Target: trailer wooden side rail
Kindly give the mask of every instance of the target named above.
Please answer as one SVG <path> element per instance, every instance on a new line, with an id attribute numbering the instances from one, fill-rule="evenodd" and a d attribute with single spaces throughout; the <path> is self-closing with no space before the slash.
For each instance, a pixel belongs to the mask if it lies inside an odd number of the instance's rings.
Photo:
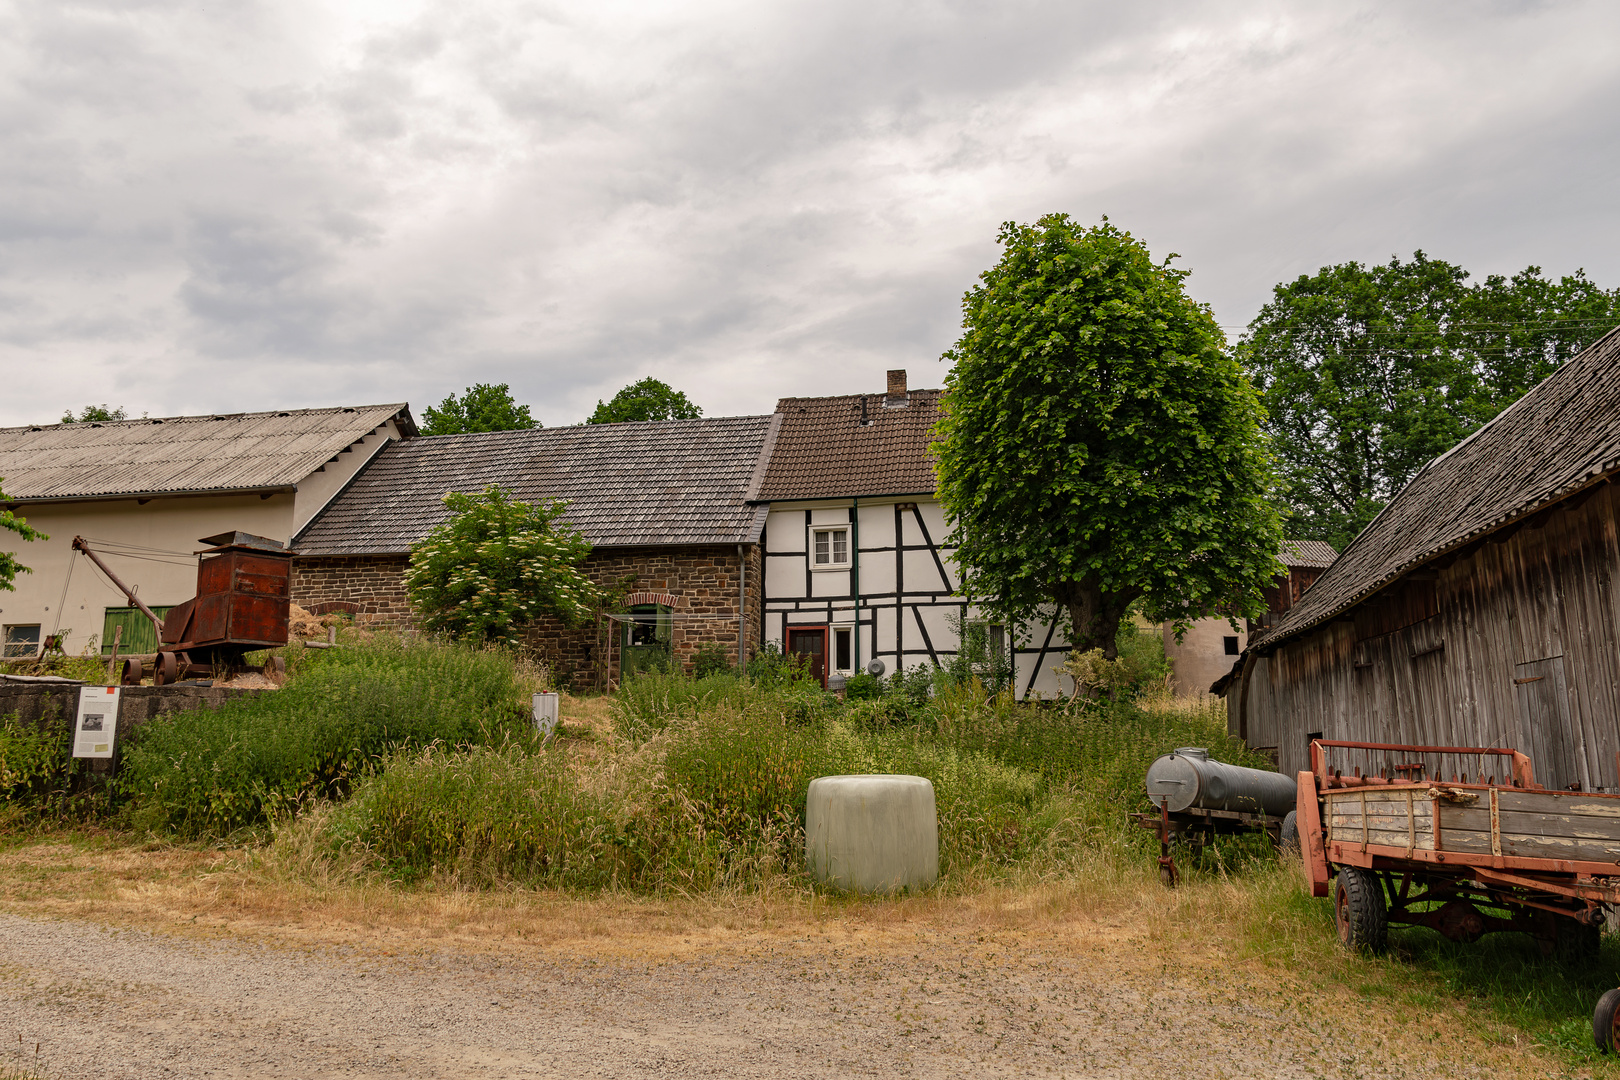
<path id="1" fill-rule="evenodd" d="M 1534 935 L 1544 951 L 1574 964 L 1596 959 L 1607 905 L 1620 904 L 1620 794 L 1545 789 L 1535 782 L 1531 760 L 1514 749 L 1420 746 L 1315 740 L 1311 746 L 1311 770 L 1299 772 L 1297 821 L 1306 878 L 1313 896 L 1333 897 L 1339 938 L 1349 948 L 1383 951 L 1389 925 L 1423 925 L 1457 941 L 1470 942 L 1489 932 L 1518 931 Z M 1594 1038 L 1607 1051 L 1620 1043 L 1620 989 L 1603 996 L 1594 1015 Z"/>

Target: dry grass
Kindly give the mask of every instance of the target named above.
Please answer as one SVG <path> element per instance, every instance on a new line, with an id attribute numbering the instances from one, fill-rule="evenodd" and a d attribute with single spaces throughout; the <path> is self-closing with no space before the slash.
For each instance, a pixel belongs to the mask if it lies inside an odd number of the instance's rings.
<path id="1" fill-rule="evenodd" d="M 218 850 L 132 843 L 120 836 L 58 833 L 17 839 L 0 852 L 0 909 L 31 916 L 79 918 L 162 933 L 251 939 L 288 947 L 350 946 L 389 956 L 439 950 L 669 961 L 848 955 L 902 958 L 919 949 L 1082 957 L 1089 968 L 1139 980 L 1145 973 L 1203 980 L 1212 994 L 1299 1012 L 1303 1022 L 1388 1046 L 1390 1060 L 1423 1063 L 1467 1061 L 1508 1076 L 1620 1075 L 1603 1062 L 1591 1067 L 1539 1047 L 1489 1013 L 1417 985 L 1421 980 L 1337 951 L 1304 905 L 1285 902 L 1296 887 L 1288 867 L 1202 881 L 1171 893 L 1160 887 L 1148 867 L 1095 864 L 1062 881 L 998 885 L 960 893 L 885 900 L 832 899 L 789 888 L 669 897 L 459 889 L 444 881 L 409 890 L 357 879 L 322 879 L 270 849 Z"/>

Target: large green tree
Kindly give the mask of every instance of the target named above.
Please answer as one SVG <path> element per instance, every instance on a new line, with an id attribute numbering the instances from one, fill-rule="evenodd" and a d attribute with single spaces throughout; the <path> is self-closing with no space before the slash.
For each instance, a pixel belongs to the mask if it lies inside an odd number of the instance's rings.
<path id="1" fill-rule="evenodd" d="M 1420 468 L 1491 418 L 1620 320 L 1620 291 L 1605 292 L 1580 273 L 1553 282 L 1535 266 L 1511 277 L 1496 275 L 1472 285 L 1465 269 L 1418 252 L 1408 262 L 1397 258 L 1384 265 L 1338 264 L 1280 285 L 1239 342 L 1239 355 L 1262 394 L 1295 536 L 1325 540 L 1342 549 Z"/>
<path id="2" fill-rule="evenodd" d="M 684 394 L 655 378 L 649 377 L 622 388 L 609 402 L 599 400 L 595 412 L 587 419 L 586 424 L 600 424 L 645 421 L 700 419 L 703 411 Z"/>
<path id="3" fill-rule="evenodd" d="M 474 384 L 459 397 L 452 393 L 436 408 L 430 406 L 424 409 L 422 433 L 428 436 L 533 429 L 542 426 L 531 415 L 528 406 L 518 406 L 513 399 L 508 384 Z"/>
<path id="4" fill-rule="evenodd" d="M 1056 604 L 1068 615 L 1075 649 L 1116 656 L 1116 631 L 1129 606 L 1139 601 L 1150 618 L 1182 624 L 1217 612 L 1239 616 L 1263 608 L 1261 591 L 1278 574 L 1282 535 L 1255 392 L 1230 354 L 1209 309 L 1185 295 L 1186 272 L 1154 260 L 1144 244 L 1106 221 L 1090 229 L 1054 213 L 1030 225 L 1007 222 L 998 234 L 1004 253 L 964 298 L 964 334 L 944 357 L 951 362 L 938 437 L 939 491 L 948 515 L 966 592 L 1017 624 Z"/>
<path id="5" fill-rule="evenodd" d="M 49 536 L 28 525 L 25 519 L 14 515 L 12 511 L 4 508 L 5 497 L 4 492 L 0 490 L 0 530 L 12 532 L 25 541 L 49 539 Z M 21 564 L 11 552 L 0 550 L 0 590 L 14 591 L 13 582 L 18 573 L 30 573 L 32 569 Z"/>
<path id="6" fill-rule="evenodd" d="M 412 548 L 409 566 L 404 576 L 409 601 L 426 629 L 460 638 L 516 646 L 524 626 L 543 616 L 552 616 L 571 626 L 585 619 L 611 599 L 580 568 L 592 547 L 578 532 L 561 521 L 568 504 L 559 500 L 531 504 L 512 499 L 509 493 L 493 484 L 480 494 L 448 493 L 443 498 L 452 515 Z"/>

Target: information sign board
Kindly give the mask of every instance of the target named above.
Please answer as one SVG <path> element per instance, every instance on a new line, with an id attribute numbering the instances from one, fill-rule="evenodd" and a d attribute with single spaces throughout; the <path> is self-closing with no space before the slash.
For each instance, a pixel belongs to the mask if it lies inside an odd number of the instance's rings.
<path id="1" fill-rule="evenodd" d="M 76 758 L 112 758 L 115 741 L 120 697 L 120 687 L 85 686 L 81 688 L 73 745 L 72 756 Z"/>

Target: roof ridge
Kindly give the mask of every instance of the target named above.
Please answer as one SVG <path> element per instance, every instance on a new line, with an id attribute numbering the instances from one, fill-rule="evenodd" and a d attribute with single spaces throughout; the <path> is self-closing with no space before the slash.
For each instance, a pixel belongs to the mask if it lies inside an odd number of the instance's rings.
<path id="1" fill-rule="evenodd" d="M 0 433 L 42 431 L 51 429 L 93 426 L 149 425 L 159 423 L 190 422 L 212 422 L 222 420 L 304 415 L 324 413 L 336 415 L 347 412 L 358 412 L 389 408 L 399 411 L 408 408 L 408 402 L 397 402 L 349 406 L 335 406 L 299 409 L 275 409 L 250 412 L 187 414 L 165 417 L 129 417 L 113 420 L 58 422 L 47 424 L 28 424 L 0 427 Z"/>

